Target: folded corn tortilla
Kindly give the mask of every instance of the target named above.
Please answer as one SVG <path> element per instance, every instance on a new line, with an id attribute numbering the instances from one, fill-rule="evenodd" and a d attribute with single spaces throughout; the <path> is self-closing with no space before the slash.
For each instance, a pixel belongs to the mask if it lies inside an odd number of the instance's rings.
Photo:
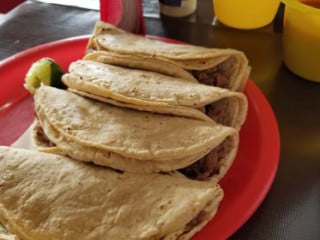
<path id="1" fill-rule="evenodd" d="M 100 50 L 102 51 L 93 51 L 85 55 L 83 59 L 88 60 L 114 65 L 131 68 L 132 69 L 138 69 L 156 72 L 171 76 L 181 78 L 193 82 L 199 82 L 191 73 L 187 71 L 175 64 L 155 58 L 147 58 L 142 56 L 136 55 L 131 54 L 131 55 L 114 52 L 106 51 Z"/>
<path id="2" fill-rule="evenodd" d="M 90 161 L 100 165 L 108 166 L 123 171 L 139 173 L 159 172 L 163 171 L 167 172 L 177 170 L 189 177 L 195 179 L 218 181 L 224 176 L 231 165 L 236 154 L 238 146 L 238 131 L 233 128 L 220 125 L 213 122 L 175 116 L 138 111 L 103 103 L 82 97 L 67 91 L 46 86 L 42 86 L 35 92 L 35 111 L 40 123 L 40 130 L 36 126 L 34 135 L 43 142 L 41 139 L 47 139 L 64 154 L 83 161 Z M 37 144 L 42 150 L 46 151 L 41 144 Z"/>
<path id="3" fill-rule="evenodd" d="M 245 120 L 248 106 L 246 96 L 242 93 L 216 87 L 200 84 L 196 82 L 148 71 L 127 68 L 105 64 L 89 60 L 79 60 L 70 64 L 69 68 L 69 72 L 62 77 L 63 82 L 69 87 L 71 91 L 102 101 L 136 109 L 177 115 L 201 119 L 206 119 L 210 118 L 218 123 L 239 129 Z M 205 114 L 197 109 L 204 109 Z"/>
<path id="4" fill-rule="evenodd" d="M 223 197 L 223 191 L 218 185 L 204 182 L 190 180 L 178 175 L 156 174 L 146 174 L 142 175 L 118 172 L 111 169 L 84 163 L 63 156 L 1 146 L 0 153 L 0 221 L 6 228 L 6 236 L 13 236 L 6 239 L 18 239 L 17 234 L 21 239 L 36 240 L 51 240 L 62 239 L 67 240 L 82 239 L 91 240 L 102 239 L 135 240 L 189 239 L 209 221 L 213 218 Z"/>
<path id="5" fill-rule="evenodd" d="M 89 54 L 85 59 L 100 61 L 105 63 L 114 64 L 153 71 L 181 77 L 188 79 L 196 79 L 201 83 L 230 89 L 236 91 L 242 91 L 246 84 L 250 71 L 247 59 L 243 52 L 232 49 L 207 48 L 198 46 L 191 45 L 170 43 L 147 38 L 142 36 L 127 32 L 107 23 L 99 21 L 96 25 L 87 47 L 87 53 Z M 105 52 L 109 52 L 113 54 L 109 57 L 107 53 L 101 54 L 96 51 Z"/>

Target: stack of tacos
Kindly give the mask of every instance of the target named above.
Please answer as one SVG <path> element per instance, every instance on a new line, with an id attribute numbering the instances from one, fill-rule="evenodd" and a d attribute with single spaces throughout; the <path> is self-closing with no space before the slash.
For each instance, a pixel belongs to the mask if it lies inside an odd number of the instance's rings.
<path id="1" fill-rule="evenodd" d="M 11 237 L 19 236 L 26 239 L 135 239 L 139 240 L 158 239 L 189 239 L 214 217 L 224 193 L 218 183 L 226 174 L 236 156 L 239 143 L 239 131 L 245 121 L 248 105 L 246 96 L 242 93 L 250 70 L 244 54 L 235 50 L 210 49 L 201 47 L 160 42 L 126 32 L 106 23 L 98 22 L 88 44 L 87 55 L 82 59 L 71 63 L 68 71 L 61 79 L 67 87 L 66 91 L 45 85 L 36 90 L 34 97 L 36 119 L 33 125 L 32 139 L 37 150 L 28 150 L 0 147 L 0 180 L 0 195 L 5 197 L 0 199 L 0 220 L 8 231 L 2 233 Z"/>

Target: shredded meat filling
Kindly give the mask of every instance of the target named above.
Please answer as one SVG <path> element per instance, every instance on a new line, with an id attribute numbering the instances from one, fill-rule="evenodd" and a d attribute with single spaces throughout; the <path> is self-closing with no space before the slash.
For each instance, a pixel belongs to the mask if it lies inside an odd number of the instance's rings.
<path id="1" fill-rule="evenodd" d="M 48 147 L 52 147 L 56 145 L 52 142 L 50 140 L 46 135 L 40 123 L 38 121 L 34 127 L 34 130 L 36 134 L 36 139 L 38 143 L 42 145 Z"/>
<path id="2" fill-rule="evenodd" d="M 220 168 L 222 163 L 222 160 L 226 155 L 228 151 L 229 137 L 225 140 L 208 154 L 204 157 L 198 161 L 183 169 L 178 170 L 183 174 L 192 179 L 199 180 L 205 180 L 214 175 L 219 173 Z"/>
<path id="3" fill-rule="evenodd" d="M 233 121 L 232 114 L 230 111 L 228 111 L 230 108 L 230 103 L 231 105 L 230 99 L 222 99 L 212 104 L 207 105 L 205 108 L 206 115 L 207 115 L 211 118 L 216 122 L 227 126 L 231 126 Z"/>
<path id="4" fill-rule="evenodd" d="M 201 71 L 195 70 L 193 70 L 192 73 L 193 75 L 200 83 L 212 86 L 215 86 L 223 88 L 228 88 L 229 86 L 229 77 L 228 77 L 226 72 L 223 68 L 221 64 L 220 64 L 216 66 L 215 67 L 204 70 L 199 70 Z"/>
<path id="5" fill-rule="evenodd" d="M 179 237 L 178 239 L 180 239 L 180 237 L 189 232 L 194 228 L 203 222 L 208 220 L 209 216 L 209 214 L 205 211 L 203 210 L 199 212 L 197 216 L 192 219 L 185 227 L 183 232 Z"/>

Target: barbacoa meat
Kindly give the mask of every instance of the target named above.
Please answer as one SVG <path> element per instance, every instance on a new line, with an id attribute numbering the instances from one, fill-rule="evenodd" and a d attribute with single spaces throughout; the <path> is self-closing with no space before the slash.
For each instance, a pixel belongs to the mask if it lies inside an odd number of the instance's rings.
<path id="1" fill-rule="evenodd" d="M 216 122 L 227 126 L 231 126 L 233 120 L 232 116 L 232 112 L 228 111 L 230 109 L 231 99 L 222 99 L 212 104 L 206 105 L 205 107 L 205 111 L 206 115 L 213 119 Z"/>
<path id="2" fill-rule="evenodd" d="M 226 72 L 221 64 L 209 69 L 203 70 L 197 71 L 199 70 L 194 70 L 193 69 L 192 74 L 200 83 L 211 86 L 215 86 L 223 88 L 228 88 L 229 86 L 229 78 L 226 73 Z"/>
<path id="3" fill-rule="evenodd" d="M 221 164 L 222 160 L 225 156 L 227 152 L 228 143 L 229 139 L 228 138 L 223 141 L 223 142 L 201 159 L 187 167 L 179 170 L 181 173 L 190 178 L 196 180 L 205 180 L 214 175 L 219 173 L 219 171 Z"/>

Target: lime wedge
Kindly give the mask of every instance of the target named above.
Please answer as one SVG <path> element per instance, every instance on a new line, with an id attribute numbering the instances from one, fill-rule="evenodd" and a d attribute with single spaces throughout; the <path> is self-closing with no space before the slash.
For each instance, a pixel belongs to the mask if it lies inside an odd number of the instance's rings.
<path id="1" fill-rule="evenodd" d="M 42 84 L 51 86 L 59 88 L 63 88 L 64 86 L 61 80 L 61 76 L 64 74 L 63 71 L 59 65 L 52 59 L 46 57 L 40 59 L 34 63 L 32 65 L 26 74 L 24 87 L 32 94 L 34 94 L 37 88 L 39 88 Z"/>

